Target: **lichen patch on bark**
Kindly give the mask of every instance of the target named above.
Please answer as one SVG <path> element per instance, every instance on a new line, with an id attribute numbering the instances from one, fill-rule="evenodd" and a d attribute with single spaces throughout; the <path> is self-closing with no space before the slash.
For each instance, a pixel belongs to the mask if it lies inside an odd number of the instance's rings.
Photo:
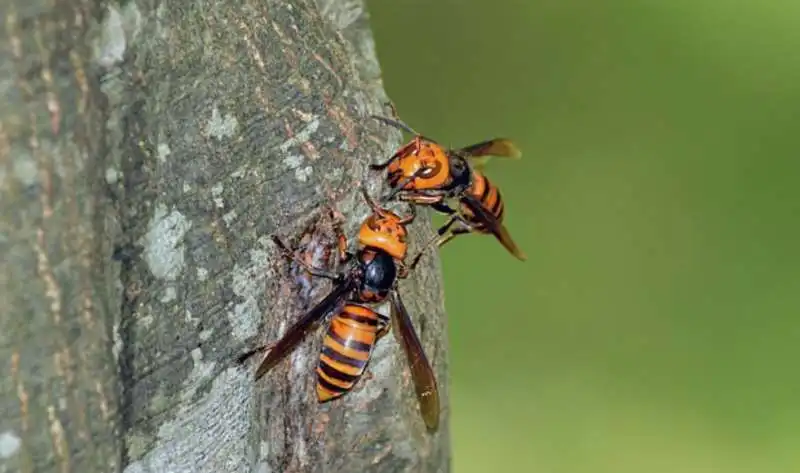
<path id="1" fill-rule="evenodd" d="M 17 453 L 21 445 L 21 440 L 13 431 L 4 431 L 0 436 L 0 459 L 6 459 L 11 457 Z M 1 465 L 0 469 L 2 469 Z"/>
<path id="2" fill-rule="evenodd" d="M 205 133 L 206 135 L 220 140 L 233 137 L 235 135 L 238 125 L 238 121 L 234 115 L 230 113 L 226 113 L 224 117 L 220 115 L 219 109 L 215 106 L 212 110 L 212 115 L 206 126 Z"/>
<path id="3" fill-rule="evenodd" d="M 237 263 L 234 267 L 232 275 L 232 289 L 235 295 L 240 298 L 240 302 L 235 303 L 232 309 L 226 312 L 231 328 L 231 333 L 236 340 L 242 342 L 254 337 L 257 333 L 261 312 L 259 308 L 258 301 L 262 296 L 265 289 L 266 279 L 273 274 L 270 268 L 273 253 L 268 246 L 273 243 L 262 242 L 264 247 L 250 250 L 249 261 L 244 266 Z"/>
<path id="4" fill-rule="evenodd" d="M 249 372 L 236 367 L 228 368 L 217 375 L 211 383 L 211 388 L 198 399 L 194 399 L 198 383 L 208 383 L 207 367 L 200 362 L 199 368 L 187 379 L 181 396 L 183 400 L 181 406 L 172 412 L 173 418 L 162 423 L 158 431 L 154 445 L 140 449 L 145 455 L 133 461 L 125 468 L 124 473 L 151 473 L 168 471 L 172 473 L 215 473 L 233 471 L 250 471 L 250 454 L 248 444 L 242 440 L 247 434 L 250 424 L 248 413 L 252 406 L 252 380 Z M 210 428 L 215 429 L 212 435 L 198 435 Z M 142 439 L 129 438 L 129 445 L 134 445 Z"/>
<path id="5" fill-rule="evenodd" d="M 122 17 L 118 9 L 112 6 L 108 6 L 106 11 L 106 15 L 102 24 L 102 29 L 99 41 L 97 45 L 96 58 L 97 63 L 102 67 L 109 68 L 121 62 L 122 62 L 127 45 L 124 30 L 122 24 Z"/>
<path id="6" fill-rule="evenodd" d="M 279 149 L 284 153 L 293 147 L 308 142 L 319 127 L 320 123 L 318 117 L 313 117 L 308 122 L 305 128 L 304 128 L 279 145 Z"/>
<path id="7" fill-rule="evenodd" d="M 159 279 L 175 280 L 183 269 L 185 256 L 184 251 L 183 238 L 192 225 L 179 211 L 173 209 L 169 214 L 165 205 L 159 203 L 148 226 L 148 231 L 142 242 L 144 249 L 144 257 L 152 274 Z"/>
<path id="8" fill-rule="evenodd" d="M 167 159 L 171 153 L 171 147 L 166 143 L 159 143 L 157 146 L 157 154 L 158 160 L 162 163 L 166 163 Z"/>

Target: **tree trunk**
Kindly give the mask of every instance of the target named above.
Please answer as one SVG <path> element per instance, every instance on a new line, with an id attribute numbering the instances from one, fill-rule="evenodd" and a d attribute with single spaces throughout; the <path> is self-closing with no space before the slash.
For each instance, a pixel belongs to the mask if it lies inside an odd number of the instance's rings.
<path id="1" fill-rule="evenodd" d="M 0 6 L 0 190 L 2 194 L 0 297 L 0 355 L 5 360 L 0 381 L 0 471 L 52 472 L 444 472 L 449 471 L 446 323 L 438 258 L 428 256 L 401 289 L 439 380 L 443 412 L 438 433 L 425 432 L 403 353 L 394 337 L 384 337 L 376 348 L 367 376 L 344 398 L 320 406 L 316 400 L 314 371 L 322 338 L 317 330 L 260 382 L 252 382 L 256 359 L 241 366 L 233 360 L 246 349 L 276 339 L 329 289 L 331 284 L 291 271 L 267 238 L 272 232 L 304 250 L 308 260 L 322 266 L 333 239 L 327 205 L 346 215 L 349 236 L 369 211 L 354 188 L 361 180 L 377 196 L 381 180 L 366 165 L 389 156 L 401 135 L 365 117 L 384 112 L 385 97 L 364 6 L 360 0 L 157 1 L 13 0 Z M 433 235 L 427 218 L 417 218 L 412 231 L 412 249 Z"/>

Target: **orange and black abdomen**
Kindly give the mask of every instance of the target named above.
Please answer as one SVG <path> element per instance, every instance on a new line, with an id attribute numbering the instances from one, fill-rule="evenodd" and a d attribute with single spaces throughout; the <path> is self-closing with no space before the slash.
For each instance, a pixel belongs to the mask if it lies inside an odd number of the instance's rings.
<path id="1" fill-rule="evenodd" d="M 324 402 L 338 397 L 350 391 L 363 374 L 380 331 L 386 326 L 385 318 L 368 307 L 348 302 L 341 311 L 332 318 L 324 340 L 317 369 L 317 392 L 319 401 Z"/>
<path id="2" fill-rule="evenodd" d="M 500 222 L 502 222 L 504 211 L 504 204 L 499 189 L 489 181 L 489 179 L 480 173 L 474 171 L 472 184 L 467 192 L 482 204 L 483 207 L 493 215 Z M 476 219 L 472 211 L 466 205 L 462 205 L 462 213 L 467 220 L 474 225 L 475 230 L 482 232 L 488 232 L 488 228 L 486 224 Z"/>

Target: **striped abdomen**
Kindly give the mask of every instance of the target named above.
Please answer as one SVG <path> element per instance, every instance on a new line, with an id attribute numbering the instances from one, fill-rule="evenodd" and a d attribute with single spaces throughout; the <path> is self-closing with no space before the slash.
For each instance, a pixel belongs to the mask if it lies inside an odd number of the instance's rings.
<path id="1" fill-rule="evenodd" d="M 487 177 L 473 170 L 473 180 L 471 185 L 467 192 L 482 204 L 483 208 L 493 215 L 500 222 L 502 222 L 504 211 L 504 204 L 500 193 L 497 187 L 491 183 Z M 488 232 L 488 228 L 486 224 L 475 217 L 473 213 L 468 206 L 462 204 L 462 214 L 469 222 L 473 224 L 476 231 L 483 232 Z"/>
<path id="2" fill-rule="evenodd" d="M 385 317 L 369 308 L 358 304 L 347 303 L 341 312 L 332 317 L 323 345 L 317 370 L 317 394 L 320 402 L 336 398 L 351 390 L 363 373 L 369 360 L 379 332 L 385 328 L 387 323 Z"/>

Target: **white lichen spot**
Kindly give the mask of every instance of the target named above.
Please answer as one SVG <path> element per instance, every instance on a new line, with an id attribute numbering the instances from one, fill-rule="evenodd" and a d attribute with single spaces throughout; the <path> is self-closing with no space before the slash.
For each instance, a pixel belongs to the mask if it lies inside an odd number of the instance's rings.
<path id="1" fill-rule="evenodd" d="M 343 169 L 339 168 L 335 168 L 330 171 L 330 176 L 332 181 L 337 181 L 342 177 L 343 173 Z"/>
<path id="2" fill-rule="evenodd" d="M 11 431 L 4 431 L 0 436 L 0 458 L 6 459 L 16 454 L 19 449 L 21 445 L 21 439 Z"/>
<path id="3" fill-rule="evenodd" d="M 67 399 L 63 397 L 60 397 L 58 400 L 58 407 L 60 411 L 66 411 L 68 406 L 67 403 Z"/>
<path id="4" fill-rule="evenodd" d="M 171 30 L 168 26 L 169 23 L 166 19 L 168 8 L 163 4 L 165 3 L 160 3 L 155 12 L 156 21 L 155 22 L 155 36 L 162 40 L 168 40 Z"/>
<path id="5" fill-rule="evenodd" d="M 294 371 L 299 372 L 303 372 L 306 368 L 307 357 L 304 350 L 295 350 L 292 354 L 292 366 Z"/>
<path id="6" fill-rule="evenodd" d="M 296 179 L 301 182 L 307 182 L 308 178 L 313 174 L 313 168 L 310 166 L 303 166 L 305 158 L 301 155 L 291 154 L 285 157 L 283 161 L 286 166 L 291 169 L 294 169 Z"/>
<path id="7" fill-rule="evenodd" d="M 25 187 L 35 186 L 38 182 L 38 171 L 35 163 L 32 157 L 28 153 L 23 153 L 14 160 L 13 167 L 13 174 L 18 181 Z"/>
<path id="8" fill-rule="evenodd" d="M 240 178 L 245 175 L 246 169 L 245 167 L 242 167 L 231 173 L 231 176 L 234 178 Z"/>
<path id="9" fill-rule="evenodd" d="M 282 320 L 278 328 L 277 333 L 279 337 L 282 337 L 285 333 L 287 326 L 287 322 L 284 320 Z"/>
<path id="10" fill-rule="evenodd" d="M 213 186 L 211 190 L 213 199 L 217 208 L 224 208 L 224 201 L 221 196 L 224 188 L 222 183 L 218 183 Z"/>
<path id="11" fill-rule="evenodd" d="M 198 267 L 196 271 L 197 277 L 198 280 L 202 282 L 206 280 L 208 276 L 209 272 L 206 268 Z"/>
<path id="12" fill-rule="evenodd" d="M 305 167 L 295 169 L 295 176 L 298 181 L 302 182 L 306 182 L 313 173 L 313 169 L 310 165 Z"/>
<path id="13" fill-rule="evenodd" d="M 135 2 L 126 2 L 121 11 L 122 21 L 122 25 L 125 32 L 128 44 L 136 39 L 141 30 L 142 20 L 142 16 Z"/>
<path id="14" fill-rule="evenodd" d="M 229 226 L 233 223 L 238 215 L 236 211 L 235 210 L 231 210 L 231 211 L 223 215 L 223 221 Z"/>
<path id="15" fill-rule="evenodd" d="M 175 300 L 177 296 L 175 286 L 167 286 L 164 290 L 163 297 L 159 300 L 163 303 L 166 304 Z"/>
<path id="16" fill-rule="evenodd" d="M 191 186 L 188 182 L 184 182 L 182 186 L 182 189 L 184 193 L 188 193 L 192 190 Z"/>
<path id="17" fill-rule="evenodd" d="M 108 167 L 105 173 L 105 177 L 106 183 L 112 185 L 117 183 L 119 179 L 120 175 L 120 173 L 115 169 L 111 167 Z"/>
<path id="18" fill-rule="evenodd" d="M 153 315 L 150 313 L 147 314 L 142 316 L 138 318 L 138 323 L 142 325 L 142 327 L 146 329 L 151 327 L 155 319 Z"/>
<path id="19" fill-rule="evenodd" d="M 300 167 L 305 159 L 303 155 L 291 154 L 285 157 L 283 161 L 289 169 L 294 169 Z"/>
<path id="20" fill-rule="evenodd" d="M 300 117 L 300 119 L 307 123 L 312 121 L 315 117 L 314 117 L 313 113 L 308 113 L 301 110 L 297 108 L 292 107 L 291 109 L 294 114 Z"/>
<path id="21" fill-rule="evenodd" d="M 320 123 L 318 118 L 314 117 L 303 130 L 297 133 L 291 138 L 287 140 L 278 147 L 283 152 L 287 152 L 290 148 L 309 141 L 311 137 L 317 130 Z"/>
<path id="22" fill-rule="evenodd" d="M 167 143 L 159 143 L 157 146 L 157 157 L 160 162 L 165 163 L 167 159 L 171 153 L 171 149 Z"/>
<path id="23" fill-rule="evenodd" d="M 219 140 L 233 136 L 238 125 L 238 121 L 233 115 L 229 113 L 222 117 L 220 115 L 219 109 L 215 106 L 212 111 L 212 116 L 207 125 L 205 132 L 207 136 L 210 136 Z"/>
<path id="24" fill-rule="evenodd" d="M 194 318 L 192 313 L 191 310 L 187 309 L 185 311 L 185 321 L 190 324 L 195 324 L 195 325 L 201 320 L 198 318 Z"/>
<path id="25" fill-rule="evenodd" d="M 214 332 L 214 329 L 210 328 L 203 330 L 199 333 L 199 337 L 201 341 L 207 341 L 211 336 Z"/>
<path id="26" fill-rule="evenodd" d="M 95 45 L 95 54 L 96 62 L 102 67 L 109 68 L 123 61 L 124 56 L 127 46 L 127 42 L 123 25 L 123 19 L 118 9 L 109 5 L 107 8 L 107 13 L 101 26 L 101 32 L 98 44 Z"/>
<path id="27" fill-rule="evenodd" d="M 262 441 L 259 448 L 259 462 L 257 466 L 256 473 L 272 473 L 272 469 L 267 461 L 270 449 L 270 446 L 268 442 Z"/>
<path id="28" fill-rule="evenodd" d="M 184 401 L 188 401 L 193 398 L 197 388 L 203 381 L 212 375 L 216 362 L 204 362 L 202 350 L 200 348 L 196 348 L 191 351 L 191 356 L 194 364 L 192 369 L 184 383 L 185 389 L 182 391 L 181 396 Z"/>
<path id="29" fill-rule="evenodd" d="M 260 316 L 257 300 L 262 293 L 267 272 L 269 257 L 268 251 L 259 249 L 250 250 L 250 262 L 244 267 L 237 263 L 234 268 L 232 286 L 234 293 L 243 300 L 233 306 L 233 310 L 227 311 L 234 338 L 239 341 L 243 341 L 256 335 Z"/>
<path id="30" fill-rule="evenodd" d="M 183 238 L 192 225 L 181 213 L 175 210 L 168 213 L 165 205 L 159 204 L 156 208 L 153 216 L 148 226 L 149 228 L 147 233 L 140 242 L 145 249 L 144 253 L 145 259 L 153 275 L 160 279 L 175 280 L 184 266 L 184 251 Z"/>
<path id="31" fill-rule="evenodd" d="M 327 0 L 318 0 L 317 4 L 323 17 L 340 30 L 344 30 L 355 21 L 363 14 L 364 8 L 363 2 L 356 0 L 345 0 L 341 1 Z M 374 56 L 362 56 L 365 57 L 376 57 Z"/>
<path id="32" fill-rule="evenodd" d="M 258 244 L 263 247 L 266 248 L 272 248 L 274 245 L 274 243 L 269 235 L 263 235 L 257 239 Z"/>
<path id="33" fill-rule="evenodd" d="M 135 2 L 127 2 L 120 10 L 112 6 L 107 7 L 107 14 L 102 22 L 100 35 L 92 47 L 95 60 L 101 67 L 110 68 L 122 62 L 128 45 L 135 41 L 141 30 L 142 22 L 142 16 Z"/>
<path id="34" fill-rule="evenodd" d="M 120 354 L 123 346 L 122 338 L 119 329 L 120 328 L 119 323 L 115 323 L 112 328 L 112 339 L 113 337 L 112 353 L 115 359 L 118 359 Z"/>

